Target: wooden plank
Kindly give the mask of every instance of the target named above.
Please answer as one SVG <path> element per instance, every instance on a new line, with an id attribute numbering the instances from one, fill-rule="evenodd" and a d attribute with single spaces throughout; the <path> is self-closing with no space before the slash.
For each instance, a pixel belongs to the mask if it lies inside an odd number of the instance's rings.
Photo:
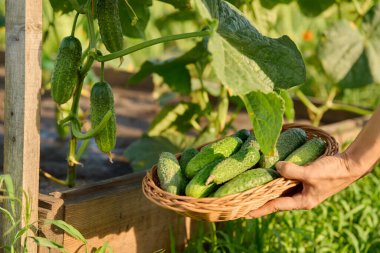
<path id="1" fill-rule="evenodd" d="M 62 245 L 64 240 L 64 235 L 63 231 L 52 226 L 44 225 L 44 220 L 64 220 L 64 202 L 62 199 L 47 195 L 41 194 L 39 196 L 39 207 L 38 211 L 39 223 L 39 235 Z M 38 250 L 39 253 L 59 253 L 60 251 L 56 249 L 49 249 L 41 246 Z"/>
<path id="2" fill-rule="evenodd" d="M 160 249 L 166 249 L 168 253 L 170 250 L 170 241 L 169 232 L 172 227 L 177 246 L 180 248 L 184 246 L 190 232 L 190 220 L 154 205 L 146 199 L 141 190 L 141 182 L 145 172 L 116 178 L 95 184 L 89 187 L 84 187 L 61 193 L 56 193 L 54 197 L 62 197 L 65 203 L 65 221 L 77 228 L 88 239 L 90 247 L 100 247 L 104 242 L 108 242 L 115 252 L 136 252 L 140 253 L 149 252 L 153 252 Z M 84 252 L 81 243 L 67 235 L 64 235 L 64 245 L 69 252 Z"/>
<path id="3" fill-rule="evenodd" d="M 5 66 L 6 70 L 5 77 L 5 109 L 4 113 L 5 117 L 4 146 L 4 173 L 8 173 L 12 176 L 17 190 L 18 196 L 25 203 L 25 200 L 21 190 L 24 190 L 28 195 L 31 201 L 31 222 L 37 221 L 38 197 L 38 177 L 40 141 L 39 132 L 40 127 L 39 118 L 39 113 L 41 78 L 41 59 L 40 59 L 42 35 L 42 0 L 19 0 L 17 1 L 6 1 L 6 47 Z M 38 247 L 30 240 L 26 246 L 29 252 L 36 252 Z M 25 216 L 26 210 L 24 205 L 18 208 L 17 213 L 18 217 Z M 3 221 L 4 225 L 3 229 L 7 230 L 10 225 L 7 221 Z M 21 241 L 16 249 L 16 252 L 21 252 Z M 21 226 L 24 226 L 24 219 L 21 218 Z M 5 237 L 5 242 L 9 241 L 9 237 Z"/>

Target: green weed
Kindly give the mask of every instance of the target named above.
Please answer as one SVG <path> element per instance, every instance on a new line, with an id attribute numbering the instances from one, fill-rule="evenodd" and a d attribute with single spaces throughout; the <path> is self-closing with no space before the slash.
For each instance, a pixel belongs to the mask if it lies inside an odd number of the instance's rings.
<path id="1" fill-rule="evenodd" d="M 380 165 L 372 173 L 326 201 L 316 208 L 309 211 L 303 211 L 281 212 L 257 219 L 249 220 L 239 220 L 216 224 L 216 231 L 209 229 L 206 233 L 204 227 L 200 226 L 197 232 L 188 243 L 185 252 L 228 252 L 232 253 L 291 252 L 334 252 L 338 253 L 349 252 L 361 253 L 372 252 L 380 252 L 380 203 L 378 199 L 380 192 Z"/>
<path id="2" fill-rule="evenodd" d="M 4 235 L 10 238 L 10 242 L 5 245 L 0 245 L 0 252 L 2 249 L 6 253 L 15 253 L 17 248 L 16 246 L 23 237 L 23 241 L 22 245 L 26 245 L 28 240 L 34 241 L 38 246 L 53 249 L 57 249 L 63 253 L 68 253 L 64 246 L 58 243 L 43 237 L 38 236 L 38 229 L 36 225 L 37 222 L 31 222 L 30 217 L 31 212 L 30 203 L 30 199 L 27 193 L 23 192 L 25 196 L 25 203 L 22 203 L 21 200 L 16 197 L 14 185 L 10 175 L 0 175 L 0 219 L 2 215 L 11 223 L 12 227 L 7 231 L 5 231 Z M 43 220 L 44 225 L 53 225 L 59 228 L 72 237 L 82 242 L 85 247 L 85 252 L 98 253 L 113 253 L 112 249 L 105 243 L 99 248 L 93 248 L 89 252 L 88 242 L 79 231 L 69 224 L 61 220 Z M 21 220 L 16 214 L 17 205 L 25 205 L 25 209 L 24 220 L 25 218 L 24 226 L 20 226 Z M 6 201 L 10 201 L 10 211 L 1 206 Z M 24 253 L 28 252 L 27 248 L 23 246 L 22 251 Z M 31 230 L 33 236 L 28 235 Z"/>

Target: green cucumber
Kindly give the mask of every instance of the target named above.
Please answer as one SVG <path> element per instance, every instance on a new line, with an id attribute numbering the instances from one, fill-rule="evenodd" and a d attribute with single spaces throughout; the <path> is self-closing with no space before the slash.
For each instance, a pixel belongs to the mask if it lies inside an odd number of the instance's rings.
<path id="1" fill-rule="evenodd" d="M 276 146 L 276 151 L 273 155 L 265 156 L 267 155 L 262 155 L 259 163 L 261 168 L 273 168 L 276 162 L 284 160 L 289 154 L 302 145 L 307 141 L 307 137 L 306 133 L 303 129 L 299 128 L 291 128 L 281 133 L 278 139 Z"/>
<path id="2" fill-rule="evenodd" d="M 92 129 L 99 125 L 102 120 L 108 111 L 112 111 L 112 116 L 108 121 L 104 129 L 97 135 L 94 138 L 97 145 L 100 150 L 105 153 L 109 153 L 116 145 L 116 118 L 114 108 L 114 100 L 112 90 L 110 85 L 106 82 L 97 82 L 92 88 L 90 97 L 91 109 L 91 121 Z"/>
<path id="3" fill-rule="evenodd" d="M 250 131 L 245 129 L 242 129 L 238 131 L 233 134 L 233 136 L 235 136 L 239 138 L 243 141 L 245 141 L 251 136 L 251 132 Z"/>
<path id="4" fill-rule="evenodd" d="M 210 163 L 218 159 L 228 157 L 234 153 L 240 148 L 242 144 L 242 140 L 239 138 L 234 136 L 230 136 L 208 145 L 202 148 L 201 151 L 190 160 L 185 169 L 185 175 L 190 179 L 194 177 L 196 173 Z"/>
<path id="5" fill-rule="evenodd" d="M 79 78 L 79 68 L 81 63 L 81 59 L 82 47 L 80 41 L 76 38 L 72 36 L 68 36 L 63 39 L 60 45 L 58 54 L 56 62 L 54 68 L 52 76 L 51 87 L 51 92 L 53 100 L 58 104 L 63 104 L 67 102 L 72 96 L 74 92 L 78 82 Z"/>
<path id="6" fill-rule="evenodd" d="M 301 166 L 309 163 L 315 160 L 322 155 L 325 151 L 326 147 L 326 143 L 322 140 L 319 138 L 313 138 L 297 149 L 290 154 L 285 160 L 285 161 L 294 163 Z"/>
<path id="7" fill-rule="evenodd" d="M 215 183 L 213 183 L 206 185 L 206 181 L 210 174 L 212 170 L 217 164 L 223 160 L 224 159 L 218 159 L 213 162 L 209 164 L 198 172 L 190 181 L 187 185 L 186 188 L 186 195 L 189 196 L 197 198 L 206 197 L 210 194 L 214 192 L 218 187 Z"/>
<path id="8" fill-rule="evenodd" d="M 97 12 L 99 29 L 102 41 L 109 52 L 114 52 L 119 51 L 123 49 L 123 41 L 122 26 L 120 18 L 119 7 L 119 0 L 97 0 Z"/>
<path id="9" fill-rule="evenodd" d="M 213 197 L 222 197 L 228 195 L 239 193 L 267 183 L 279 177 L 279 173 L 272 169 L 258 168 L 250 170 L 244 172 L 239 175 L 223 185 L 213 194 Z"/>
<path id="10" fill-rule="evenodd" d="M 221 162 L 212 170 L 208 179 L 207 180 L 206 184 L 213 182 L 219 185 L 230 180 L 245 171 L 251 168 L 259 161 L 260 157 L 260 147 L 255 138 L 248 138 L 248 140 L 246 141 L 238 152 L 232 155 Z"/>
<path id="11" fill-rule="evenodd" d="M 199 151 L 193 148 L 187 148 L 182 152 L 181 157 L 179 162 L 181 169 L 183 172 L 183 174 L 188 163 L 195 155 L 199 153 Z"/>
<path id="12" fill-rule="evenodd" d="M 164 152 L 160 154 L 157 166 L 157 172 L 161 188 L 166 191 L 170 193 L 179 195 L 184 193 L 185 188 L 187 183 L 187 180 L 182 173 L 180 166 L 177 159 L 176 159 L 175 155 L 168 152 Z"/>

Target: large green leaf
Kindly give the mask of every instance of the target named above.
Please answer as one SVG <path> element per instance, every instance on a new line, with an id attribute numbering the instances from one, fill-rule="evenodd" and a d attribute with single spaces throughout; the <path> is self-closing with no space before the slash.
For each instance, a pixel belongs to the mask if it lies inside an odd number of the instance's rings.
<path id="1" fill-rule="evenodd" d="M 356 63 L 363 51 L 363 41 L 361 35 L 354 25 L 344 20 L 337 22 L 327 30 L 321 41 L 318 51 L 318 56 L 326 73 L 337 83 L 345 77 L 355 63 Z"/>
<path id="2" fill-rule="evenodd" d="M 145 38 L 145 30 L 149 20 L 150 16 L 149 6 L 152 4 L 151 0 L 127 0 L 130 7 L 126 4 L 126 0 L 119 0 L 119 7 L 120 17 L 122 25 L 122 30 L 124 35 L 129 37 L 138 38 Z M 131 7 L 133 10 L 132 12 Z"/>
<path id="3" fill-rule="evenodd" d="M 279 93 L 279 94 L 282 98 L 284 101 L 284 113 L 286 118 L 289 122 L 293 122 L 295 118 L 295 114 L 294 105 L 292 98 L 287 90 L 285 90 L 281 89 Z"/>
<path id="4" fill-rule="evenodd" d="M 266 155 L 271 155 L 274 151 L 277 140 L 280 134 L 283 122 L 284 105 L 284 101 L 277 93 L 273 92 L 266 94 L 259 92 L 252 92 L 242 96 L 249 116 L 253 126 L 254 133 L 260 145 L 261 151 Z"/>
<path id="5" fill-rule="evenodd" d="M 368 11 L 363 20 L 363 28 L 366 36 L 365 41 L 365 52 L 367 56 L 372 75 L 376 82 L 380 83 L 380 4 L 378 3 Z"/>
<path id="6" fill-rule="evenodd" d="M 211 36 L 209 44 L 209 49 L 212 54 L 213 58 L 212 64 L 218 78 L 231 90 L 233 94 L 245 94 L 250 92 L 259 90 L 265 92 L 269 92 L 276 88 L 288 88 L 305 82 L 305 66 L 302 57 L 295 44 L 286 35 L 276 39 L 267 37 L 258 32 L 242 14 L 232 6 L 225 2 L 220 0 L 204 0 L 203 2 L 207 8 L 212 18 L 218 20 L 218 25 L 217 32 Z"/>
<path id="7" fill-rule="evenodd" d="M 367 57 L 365 53 L 362 53 L 361 55 L 355 63 L 347 74 L 338 84 L 341 88 L 359 88 L 369 84 L 373 84 L 373 79 L 368 61 Z"/>
<path id="8" fill-rule="evenodd" d="M 158 160 L 159 156 L 161 152 L 170 152 L 175 154 L 181 150 L 168 139 L 163 137 L 155 137 L 143 136 L 142 138 L 132 143 L 125 151 L 125 155 L 131 164 L 134 170 L 143 170 L 150 169 Z"/>
<path id="9" fill-rule="evenodd" d="M 204 61 L 206 58 L 207 60 L 209 54 L 206 47 L 207 43 L 206 41 L 202 41 L 198 43 L 197 42 L 196 46 L 189 51 L 179 57 L 160 62 L 151 60 L 144 62 L 139 71 L 132 76 L 129 80 L 129 84 L 136 84 L 140 82 L 145 78 L 153 73 L 155 73 L 163 77 L 165 83 L 174 91 L 176 91 L 182 94 L 186 94 L 190 93 L 191 89 L 191 77 L 186 65 Z"/>
<path id="10" fill-rule="evenodd" d="M 176 64 L 177 62 L 174 58 L 163 62 L 149 60 L 142 64 L 139 71 L 133 75 L 131 77 L 128 82 L 130 85 L 136 84 L 142 81 L 143 79 L 152 74 L 155 73 L 161 76 L 166 84 L 174 91 L 178 92 L 182 94 L 188 94 L 191 90 L 191 77 L 189 71 L 186 66 L 186 64 L 180 63 Z"/>
<path id="11" fill-rule="evenodd" d="M 326 10 L 335 3 L 335 0 L 298 0 L 298 4 L 303 14 L 307 16 L 313 17 L 317 16 Z"/>

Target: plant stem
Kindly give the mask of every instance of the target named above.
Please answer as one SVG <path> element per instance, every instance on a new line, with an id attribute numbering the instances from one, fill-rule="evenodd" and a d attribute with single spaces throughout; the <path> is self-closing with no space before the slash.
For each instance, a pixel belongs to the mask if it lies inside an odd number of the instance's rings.
<path id="1" fill-rule="evenodd" d="M 79 161 L 87 148 L 89 143 L 90 139 L 86 139 L 85 141 L 84 139 L 80 147 L 79 148 L 77 153 L 75 157 L 76 160 Z"/>
<path id="2" fill-rule="evenodd" d="M 77 0 L 69 0 L 69 1 L 73 7 L 77 12 L 81 14 L 85 14 L 86 12 L 84 8 L 80 6 L 80 5 Z"/>
<path id="3" fill-rule="evenodd" d="M 49 173 L 40 169 L 40 173 L 45 177 L 50 180 L 58 184 L 65 186 L 67 186 L 67 185 L 66 181 L 62 180 L 59 179 L 55 177 Z"/>
<path id="4" fill-rule="evenodd" d="M 173 35 L 171 35 L 146 41 L 131 47 L 106 55 L 102 56 L 97 56 L 96 59 L 97 61 L 102 62 L 113 60 L 140 50 L 154 45 L 167 42 L 184 39 L 196 37 L 203 37 L 208 36 L 210 35 L 210 31 L 206 30 L 207 31 L 203 31 L 188 33 Z"/>
<path id="5" fill-rule="evenodd" d="M 83 140 L 92 138 L 97 135 L 101 131 L 105 128 L 107 123 L 112 116 L 112 111 L 109 110 L 105 115 L 99 124 L 94 128 L 90 130 L 86 133 L 81 133 L 79 124 L 80 125 L 77 119 L 74 119 L 72 122 L 72 133 L 75 137 L 75 138 Z"/>
<path id="6" fill-rule="evenodd" d="M 76 157 L 77 139 L 73 132 L 73 127 L 71 127 L 71 134 L 70 141 L 69 152 L 67 160 L 68 160 L 67 178 L 66 180 L 68 187 L 74 187 L 76 178 L 76 167 L 79 163 Z M 84 79 L 91 67 L 94 61 L 93 55 L 88 54 L 87 60 L 85 64 L 82 68 L 79 74 L 78 86 L 74 94 L 72 107 L 71 108 L 71 114 L 76 118 L 78 114 L 79 102 L 84 81 Z M 89 46 L 90 50 L 88 51 L 94 50 L 96 53 L 96 41 L 92 15 L 91 10 L 92 6 L 91 1 L 87 1 L 87 10 L 86 15 L 88 23 L 89 36 L 90 42 Z"/>
<path id="7" fill-rule="evenodd" d="M 77 21 L 80 14 L 78 11 L 75 16 L 71 32 L 71 36 L 74 36 L 76 28 Z"/>
<path id="8" fill-rule="evenodd" d="M 219 117 L 217 118 L 218 122 L 218 132 L 219 134 L 222 133 L 225 127 L 227 119 L 229 106 L 229 101 L 228 97 L 227 90 L 223 85 L 221 88 L 220 97 L 220 99 L 217 110 L 218 111 L 218 115 Z"/>
<path id="9" fill-rule="evenodd" d="M 100 79 L 101 82 L 104 82 L 104 62 L 101 62 L 101 66 Z"/>
<path id="10" fill-rule="evenodd" d="M 321 119 L 322 119 L 324 114 L 328 111 L 333 103 L 334 98 L 336 97 L 337 93 L 338 90 L 336 86 L 333 86 L 329 92 L 328 96 L 324 104 L 318 108 L 318 112 L 317 112 L 315 117 L 312 122 L 313 125 L 315 126 L 319 126 L 320 124 Z"/>
<path id="11" fill-rule="evenodd" d="M 89 10 L 88 10 L 86 15 L 88 22 L 88 29 L 90 41 L 90 47 L 91 49 L 95 49 L 96 47 L 96 39 L 94 25 L 94 21 L 92 16 L 91 7 L 91 1 L 89 1 L 89 7 L 88 5 Z"/>
<path id="12" fill-rule="evenodd" d="M 330 107 L 331 110 L 342 110 L 352 112 L 361 115 L 369 115 L 373 113 L 372 111 L 360 108 L 355 106 L 344 104 L 337 104 L 333 103 Z"/>
<path id="13" fill-rule="evenodd" d="M 318 108 L 308 99 L 302 91 L 298 89 L 295 93 L 296 95 L 307 108 L 314 113 L 316 113 L 318 112 Z"/>

